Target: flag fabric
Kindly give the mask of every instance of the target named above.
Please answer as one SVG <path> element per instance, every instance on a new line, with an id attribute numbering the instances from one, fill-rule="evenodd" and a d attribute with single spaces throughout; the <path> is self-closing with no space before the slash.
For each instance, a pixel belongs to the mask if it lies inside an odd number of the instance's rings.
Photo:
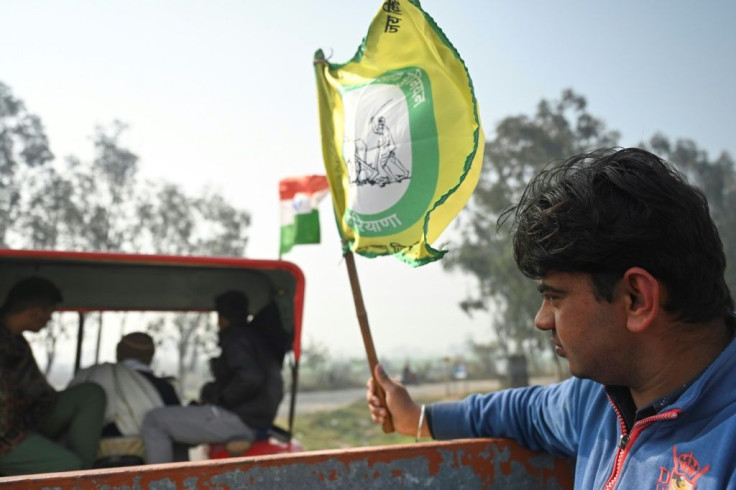
<path id="1" fill-rule="evenodd" d="M 321 175 L 309 175 L 311 176 L 295 177 L 282 179 L 279 184 L 281 219 L 280 246 L 280 254 L 288 253 L 295 244 L 311 244 L 320 243 L 320 227 L 318 209 L 318 203 L 329 193 L 329 185 L 325 176 Z"/>
<path id="2" fill-rule="evenodd" d="M 417 0 L 389 0 L 383 2 L 355 56 L 345 64 L 334 64 L 325 59 L 321 50 L 317 51 L 314 62 L 316 72 L 323 156 L 338 226 L 346 247 L 363 256 L 372 257 L 391 254 L 415 267 L 441 258 L 446 251 L 433 249 L 431 245 L 464 207 L 478 182 L 483 157 L 484 139 L 472 83 L 463 60 L 433 19 L 423 11 Z"/>

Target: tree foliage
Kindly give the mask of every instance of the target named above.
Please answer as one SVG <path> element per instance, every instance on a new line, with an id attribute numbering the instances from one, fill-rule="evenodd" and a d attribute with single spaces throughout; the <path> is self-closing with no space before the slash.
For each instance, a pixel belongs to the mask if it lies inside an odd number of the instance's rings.
<path id="1" fill-rule="evenodd" d="M 21 199 L 20 182 L 28 169 L 43 166 L 53 158 L 43 126 L 39 117 L 29 112 L 22 101 L 14 96 L 8 86 L 0 82 L 0 246 L 7 246 L 6 235 L 21 214 L 19 204 Z"/>
<path id="2" fill-rule="evenodd" d="M 533 282 L 519 272 L 513 259 L 510 232 L 505 226 L 497 230 L 497 218 L 505 208 L 518 200 L 529 179 L 548 163 L 596 148 L 617 146 L 620 138 L 619 132 L 607 129 L 604 121 L 588 112 L 585 97 L 566 89 L 558 100 L 539 102 L 534 116 L 521 115 L 504 118 L 497 126 L 493 135 L 487 139 L 481 178 L 473 197 L 460 217 L 460 241 L 442 264 L 447 269 L 467 273 L 477 281 L 477 289 L 462 302 L 460 307 L 469 314 L 482 309 L 490 314 L 492 327 L 505 354 L 520 353 L 533 354 L 548 343 L 546 337 L 534 329 L 534 317 L 539 307 L 540 299 Z M 713 160 L 691 140 L 671 141 L 661 134 L 655 134 L 649 141 L 640 145 L 670 161 L 683 171 L 694 184 L 702 188 L 710 201 L 713 215 L 719 227 L 730 263 L 736 263 L 736 179 L 733 160 L 726 152 Z M 732 267 L 726 273 L 732 289 L 736 286 L 736 269 Z"/>
<path id="3" fill-rule="evenodd" d="M 736 232 L 736 175 L 734 167 L 734 160 L 728 152 L 721 152 L 717 158 L 711 159 L 707 152 L 698 146 L 696 142 L 689 139 L 679 139 L 672 141 L 662 134 L 658 132 L 647 142 L 640 144 L 645 148 L 673 163 L 688 177 L 689 182 L 702 189 L 708 199 L 712 216 L 718 227 L 721 238 L 723 242 L 727 260 L 726 280 L 732 292 L 736 293 Z"/>

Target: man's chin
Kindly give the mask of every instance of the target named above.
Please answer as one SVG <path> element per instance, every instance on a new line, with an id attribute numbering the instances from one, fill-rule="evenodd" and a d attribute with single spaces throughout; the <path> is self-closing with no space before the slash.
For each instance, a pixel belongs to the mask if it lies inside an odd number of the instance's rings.
<path id="1" fill-rule="evenodd" d="M 571 376 L 581 379 L 589 379 L 595 381 L 587 371 L 583 370 L 576 366 L 568 362 L 568 368 Z"/>

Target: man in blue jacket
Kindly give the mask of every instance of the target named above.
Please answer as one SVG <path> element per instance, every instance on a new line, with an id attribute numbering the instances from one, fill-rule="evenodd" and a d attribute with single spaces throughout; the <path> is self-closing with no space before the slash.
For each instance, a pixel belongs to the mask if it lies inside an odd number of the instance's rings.
<path id="1" fill-rule="evenodd" d="M 414 403 L 404 387 L 390 379 L 379 365 L 374 376 L 386 392 L 386 407 L 377 396 L 374 381 L 369 379 L 367 397 L 373 421 L 382 424 L 389 409 L 397 432 L 446 439 L 469 437 L 505 437 L 514 439 L 526 447 L 576 459 L 575 488 L 736 488 L 736 355 L 734 302 L 724 278 L 726 262 L 721 241 L 704 195 L 669 164 L 647 151 L 633 148 L 601 150 L 580 155 L 544 170 L 530 182 L 520 201 L 501 216 L 500 223 L 512 222 L 515 261 L 523 274 L 537 280 L 543 303 L 534 320 L 537 328 L 549 332 L 556 354 L 567 359 L 573 378 L 554 385 L 512 389 L 424 407 Z"/>

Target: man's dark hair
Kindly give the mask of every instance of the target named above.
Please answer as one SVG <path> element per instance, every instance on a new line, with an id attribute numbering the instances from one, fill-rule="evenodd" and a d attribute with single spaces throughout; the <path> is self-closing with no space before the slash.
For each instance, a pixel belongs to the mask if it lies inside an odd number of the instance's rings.
<path id="1" fill-rule="evenodd" d="M 243 292 L 236 290 L 230 290 L 218 295 L 215 299 L 215 309 L 220 316 L 233 323 L 246 323 L 249 313 L 249 302 L 248 298 Z"/>
<path id="2" fill-rule="evenodd" d="M 22 280 L 16 283 L 10 290 L 1 309 L 4 314 L 12 314 L 20 312 L 32 307 L 53 307 L 63 300 L 62 294 L 55 284 L 49 280 L 41 277 L 34 276 Z"/>
<path id="3" fill-rule="evenodd" d="M 504 212 L 499 219 L 499 226 L 513 216 L 514 256 L 520 270 L 528 277 L 538 279 L 551 271 L 591 273 L 597 297 L 612 301 L 614 288 L 628 268 L 641 267 L 663 283 L 666 289 L 664 309 L 683 321 L 694 323 L 733 317 L 734 303 L 724 277 L 726 261 L 718 231 L 709 213 L 709 206 L 703 193 L 691 184 L 670 164 L 650 152 L 635 148 L 621 149 L 611 148 L 577 155 L 559 164 L 547 167 L 531 180 L 518 203 Z"/>

